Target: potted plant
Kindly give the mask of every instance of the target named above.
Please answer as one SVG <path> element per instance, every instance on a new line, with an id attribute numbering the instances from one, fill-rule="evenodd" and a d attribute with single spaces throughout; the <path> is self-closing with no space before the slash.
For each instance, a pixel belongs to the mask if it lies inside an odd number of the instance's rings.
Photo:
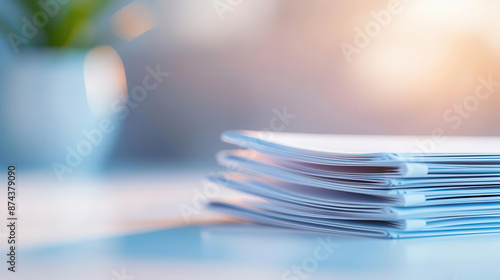
<path id="1" fill-rule="evenodd" d="M 0 149 L 1 157 L 17 164 L 22 168 L 46 168 L 52 170 L 60 182 L 67 175 L 100 169 L 114 142 L 117 129 L 101 135 L 96 132 L 104 118 L 112 120 L 110 105 L 114 99 L 124 100 L 126 96 L 126 85 L 124 69 L 119 55 L 109 46 L 95 46 L 100 34 L 96 18 L 108 5 L 110 0 L 18 0 L 3 4 L 2 13 L 12 15 L 18 14 L 18 18 L 0 15 L 0 28 L 10 48 L 6 61 L 0 67 L 0 93 L 2 100 L 0 107 L 3 146 Z M 64 176 L 57 172 L 58 162 Z M 113 122 L 115 128 L 119 125 Z"/>

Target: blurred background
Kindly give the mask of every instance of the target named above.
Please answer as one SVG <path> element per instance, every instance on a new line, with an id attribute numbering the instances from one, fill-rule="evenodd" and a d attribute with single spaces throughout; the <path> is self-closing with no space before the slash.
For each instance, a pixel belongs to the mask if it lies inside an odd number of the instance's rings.
<path id="1" fill-rule="evenodd" d="M 56 262 L 70 263 L 88 279 L 107 279 L 125 263 L 140 280 L 160 275 L 189 273 L 206 278 L 206 271 L 254 278 L 255 271 L 269 268 L 271 280 L 314 248 L 316 235 L 268 234 L 269 228 L 188 227 L 206 214 L 201 205 L 208 200 L 202 181 L 206 173 L 220 171 L 213 158 L 217 150 L 231 147 L 221 142 L 219 136 L 223 131 L 239 129 L 313 133 L 430 135 L 437 131 L 446 135 L 500 135 L 500 34 L 499 1 L 475 0 L 352 1 L 308 0 L 1 0 L 0 6 L 0 162 L 2 166 L 15 165 L 18 171 L 21 248 L 43 247 L 48 249 L 31 254 L 20 252 L 26 259 L 27 280 L 42 276 L 52 279 L 68 279 L 68 274 L 52 269 Z M 357 272 L 361 266 L 366 279 L 374 279 L 373 270 L 385 280 L 395 260 L 400 263 L 396 275 L 408 276 L 407 269 L 424 273 L 434 273 L 441 268 L 439 279 L 455 279 L 456 274 L 435 265 L 451 256 L 442 253 L 463 246 L 462 265 L 454 265 L 452 257 L 447 267 L 461 268 L 464 273 L 494 270 L 495 252 L 483 254 L 495 241 L 471 238 L 466 242 L 436 243 L 375 241 L 368 240 L 361 246 L 358 239 L 343 245 L 346 253 L 332 259 L 332 268 L 342 275 Z M 239 258 L 241 270 L 222 269 L 214 271 L 209 264 L 198 265 L 209 260 L 225 262 Z M 116 236 L 96 242 L 64 247 L 67 242 Z M 191 207 L 191 215 L 187 219 L 182 207 Z M 219 216 L 210 216 L 209 222 L 224 220 Z M 0 205 L 6 205 L 6 197 L 1 194 Z M 469 255 L 470 248 L 475 248 L 476 255 Z M 276 272 L 274 264 L 283 265 Z M 138 232 L 146 234 L 126 237 Z"/>
<path id="2" fill-rule="evenodd" d="M 44 168 L 54 161 L 64 162 L 66 144 L 75 148 L 83 137 L 82 130 L 91 130 L 102 118 L 110 118 L 115 127 L 84 161 L 106 161 L 108 168 L 129 164 L 192 163 L 212 165 L 214 152 L 225 146 L 219 141 L 219 134 L 228 129 L 268 129 L 278 110 L 295 116 L 281 130 L 290 132 L 343 133 L 343 134 L 429 134 L 441 127 L 447 135 L 500 135 L 499 116 L 500 94 L 492 94 L 478 105 L 467 99 L 479 84 L 478 77 L 499 79 L 500 20 L 495 13 L 500 4 L 494 1 L 1 1 L 3 36 L 0 38 L 1 69 L 2 68 L 2 138 L 9 145 L 2 145 L 2 153 L 11 154 L 12 161 L 26 160 L 27 167 Z M 139 100 L 123 105 L 136 86 L 141 86 L 149 70 L 158 68 L 169 75 L 145 93 L 135 88 Z M 455 105 L 472 102 L 461 119 L 447 119 L 443 115 Z M 457 113 L 450 113 L 449 118 L 456 117 Z"/>

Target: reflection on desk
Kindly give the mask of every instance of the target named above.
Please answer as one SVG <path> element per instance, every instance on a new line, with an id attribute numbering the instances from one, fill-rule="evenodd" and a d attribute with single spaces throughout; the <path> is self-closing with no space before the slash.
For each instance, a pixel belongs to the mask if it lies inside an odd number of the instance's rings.
<path id="1" fill-rule="evenodd" d="M 21 251 L 22 259 L 20 279 L 32 279 L 37 275 L 44 275 L 46 279 L 115 279 L 117 275 L 133 276 L 137 279 L 324 279 L 500 279 L 500 234 L 390 240 L 319 234 L 243 223 L 228 223 L 224 224 L 188 226 L 108 238 L 97 239 L 63 245 Z"/>

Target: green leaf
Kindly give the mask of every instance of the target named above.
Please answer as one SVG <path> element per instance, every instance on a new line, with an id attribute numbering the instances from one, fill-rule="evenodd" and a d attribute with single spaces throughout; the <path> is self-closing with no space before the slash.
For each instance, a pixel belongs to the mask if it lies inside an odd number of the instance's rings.
<path id="1" fill-rule="evenodd" d="M 40 10 L 41 10 L 41 8 L 35 0 L 17 0 L 18 3 L 27 11 L 29 15 L 33 15 Z"/>
<path id="2" fill-rule="evenodd" d="M 73 42 L 78 42 L 79 47 L 89 47 L 94 42 L 95 38 L 85 37 L 86 34 L 92 34 L 88 29 L 92 29 L 96 30 L 95 25 L 92 21 L 98 12 L 106 6 L 111 0 L 105 0 L 97 1 L 99 0 L 85 1 L 81 0 L 79 1 L 75 1 L 62 21 L 60 26 L 64 28 L 60 33 L 56 34 L 55 41 L 54 43 L 61 46 L 73 46 Z"/>
<path id="3" fill-rule="evenodd" d="M 39 29 L 46 37 L 40 37 L 32 42 L 36 44 L 50 46 L 68 46 L 89 47 L 95 42 L 98 32 L 96 25 L 93 21 L 98 13 L 106 7 L 112 0 L 72 0 L 65 4 L 59 4 L 59 11 L 54 17 L 50 17 L 47 24 Z M 15 0 L 29 15 L 33 15 L 42 9 L 38 4 L 38 0 Z M 0 29 L 5 29 L 9 28 L 7 24 L 0 17 Z M 27 17 L 31 20 L 32 16 Z"/>

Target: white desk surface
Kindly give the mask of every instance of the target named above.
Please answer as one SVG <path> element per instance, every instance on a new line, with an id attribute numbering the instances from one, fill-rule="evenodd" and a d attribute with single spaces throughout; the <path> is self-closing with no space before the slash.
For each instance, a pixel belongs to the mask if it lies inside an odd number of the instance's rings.
<path id="1" fill-rule="evenodd" d="M 5 264 L 0 265 L 1 279 L 101 279 L 105 280 L 154 279 L 386 279 L 408 279 L 473 280 L 500 279 L 500 234 L 394 240 L 373 239 L 302 232 L 242 223 L 211 213 L 201 212 L 188 225 L 182 218 L 178 208 L 181 203 L 192 203 L 194 192 L 203 188 L 202 179 L 207 170 L 187 171 L 181 172 L 128 173 L 103 179 L 71 180 L 61 185 L 55 184 L 44 175 L 24 174 L 19 189 L 19 232 L 18 273 L 7 272 Z M 317 238 L 329 238 L 337 247 L 323 260 L 315 259 L 314 253 L 320 245 Z M 308 270 L 300 274 L 285 274 L 296 266 L 301 268 L 304 264 Z M 1 229 L 1 246 L 2 256 L 5 251 L 5 230 Z M 220 195 L 236 195 L 229 191 L 223 191 Z"/>

